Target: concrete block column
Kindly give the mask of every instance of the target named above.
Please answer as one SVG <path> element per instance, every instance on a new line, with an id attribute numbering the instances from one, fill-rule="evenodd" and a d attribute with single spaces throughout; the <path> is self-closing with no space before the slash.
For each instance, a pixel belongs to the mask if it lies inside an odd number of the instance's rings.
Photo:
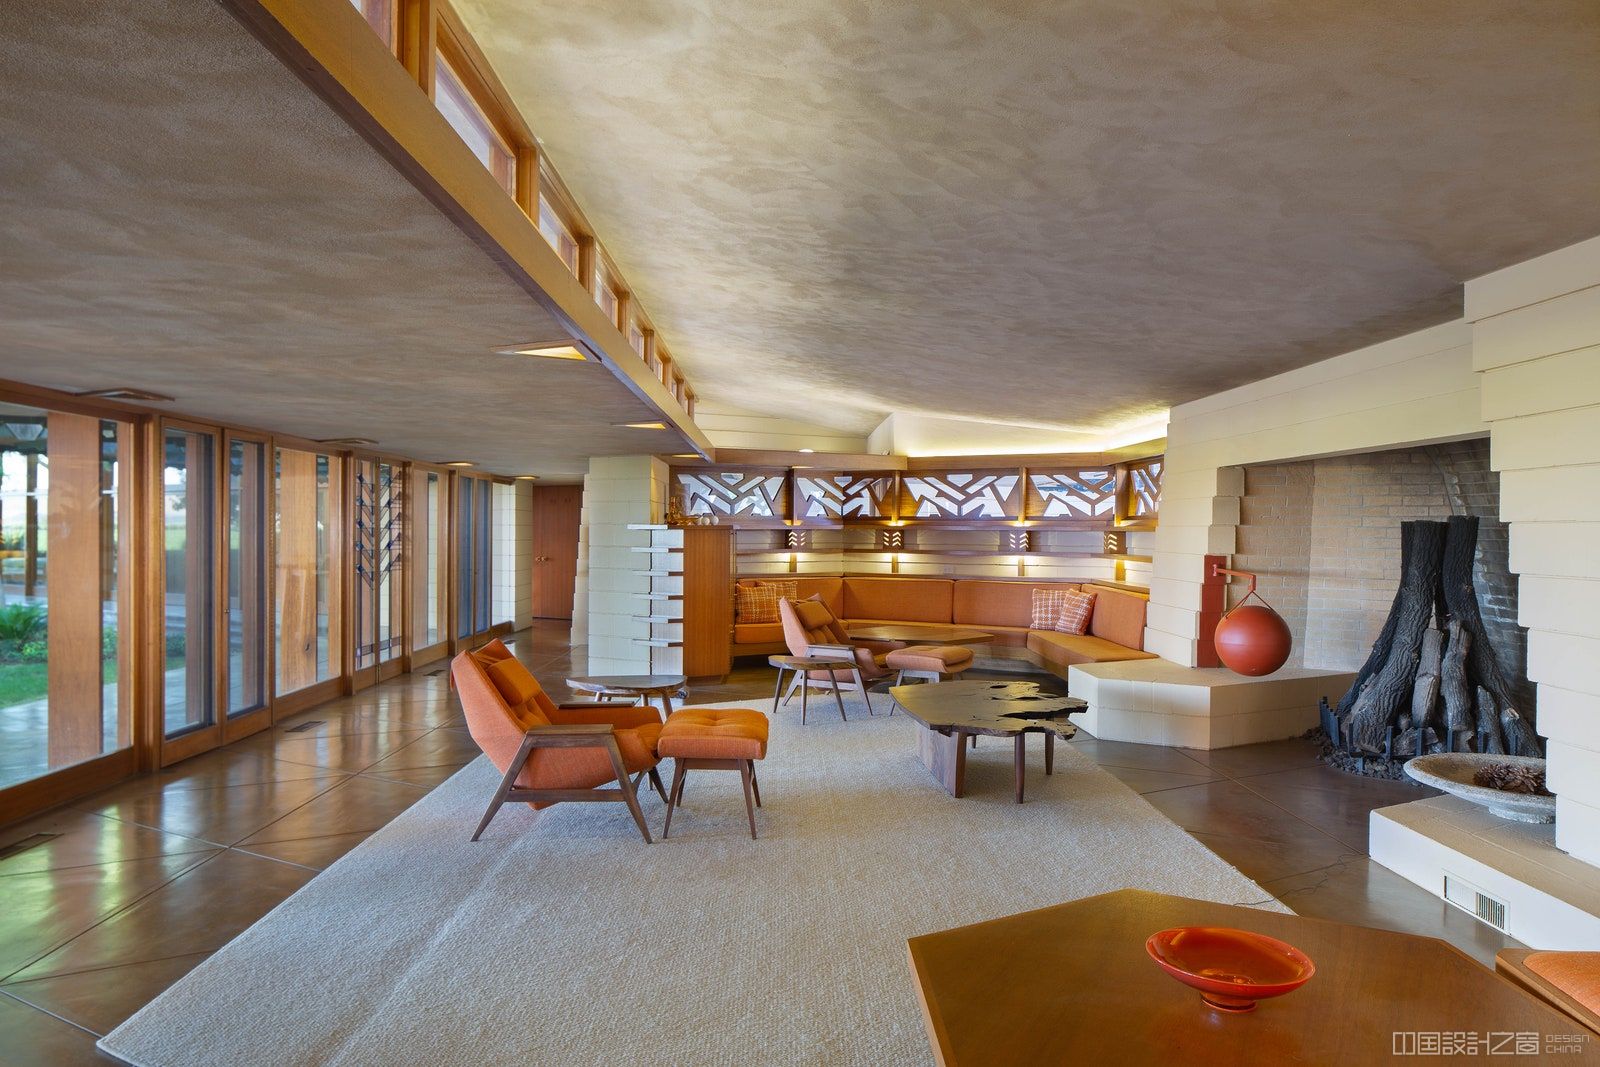
<path id="1" fill-rule="evenodd" d="M 1244 494 L 1244 470 L 1239 467 L 1199 466 L 1183 470 L 1185 451 L 1180 429 L 1174 425 L 1169 438 L 1159 526 L 1154 534 L 1151 592 L 1145 635 L 1145 649 L 1173 662 L 1189 667 L 1197 666 L 1206 555 L 1230 555 L 1235 551 L 1241 498 Z"/>
<path id="2" fill-rule="evenodd" d="M 1538 730 L 1548 741 L 1548 785 L 1557 795 L 1556 845 L 1587 864 L 1600 865 L 1600 249 L 1597 238 L 1467 283 L 1465 312 L 1472 325 L 1474 366 L 1480 377 L 1483 416 L 1490 426 L 1491 464 L 1501 477 L 1501 516 L 1510 526 L 1510 564 L 1519 581 L 1519 623 L 1528 628 L 1528 677 L 1537 684 Z"/>
<path id="3" fill-rule="evenodd" d="M 584 485 L 580 542 L 582 587 L 586 602 L 584 613 L 589 672 L 597 674 L 641 674 L 650 672 L 650 649 L 640 641 L 648 635 L 648 626 L 638 616 L 638 595 L 647 591 L 649 580 L 638 572 L 647 569 L 649 557 L 632 550 L 649 544 L 649 532 L 628 529 L 632 525 L 663 522 L 669 473 L 666 464 L 653 456 L 593 457 Z"/>

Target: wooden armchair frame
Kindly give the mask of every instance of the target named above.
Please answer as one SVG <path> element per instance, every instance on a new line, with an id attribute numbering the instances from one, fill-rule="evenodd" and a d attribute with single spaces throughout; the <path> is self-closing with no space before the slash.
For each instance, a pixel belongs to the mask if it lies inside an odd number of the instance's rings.
<path id="1" fill-rule="evenodd" d="M 517 753 L 510 763 L 501 782 L 471 839 L 475 843 L 505 802 L 625 802 L 647 844 L 653 842 L 637 798 L 638 787 L 647 773 L 653 786 L 665 803 L 667 795 L 658 771 L 653 767 L 629 779 L 612 724 L 601 723 L 576 723 L 539 726 L 528 729 Z M 534 751 L 541 748 L 576 748 L 598 747 L 606 750 L 616 774 L 617 788 L 542 789 L 518 787 L 514 784 Z M 561 710 L 576 710 L 607 706 L 595 703 L 559 704 Z"/>

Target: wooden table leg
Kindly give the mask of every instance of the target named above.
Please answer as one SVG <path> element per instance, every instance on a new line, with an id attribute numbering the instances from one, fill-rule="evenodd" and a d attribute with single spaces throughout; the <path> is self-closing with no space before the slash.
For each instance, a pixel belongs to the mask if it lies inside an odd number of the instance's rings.
<path id="1" fill-rule="evenodd" d="M 777 680 L 774 693 L 772 711 L 774 719 L 778 713 L 779 701 L 783 685 L 784 673 L 784 669 L 781 665 L 777 670 Z"/>
<path id="2" fill-rule="evenodd" d="M 966 748 L 965 736 L 959 732 L 948 734 L 939 733 L 924 726 L 918 729 L 918 749 L 919 757 L 939 785 L 952 796 L 958 798 L 963 797 Z"/>
<path id="3" fill-rule="evenodd" d="M 797 672 L 797 677 L 799 681 L 802 699 L 802 724 L 804 725 L 807 720 L 807 714 L 809 690 L 809 676 L 804 670 Z"/>
<path id="4" fill-rule="evenodd" d="M 1025 763 L 1026 749 L 1025 745 L 1026 733 L 1018 733 L 1015 738 L 1014 751 L 1015 783 L 1015 797 L 1016 803 L 1021 804 L 1024 800 Z"/>
<path id="5" fill-rule="evenodd" d="M 662 692 L 660 695 L 664 714 L 663 721 L 672 715 L 673 711 L 671 692 Z"/>
<path id="6" fill-rule="evenodd" d="M 1045 771 L 1046 775 L 1053 775 L 1053 768 L 1054 748 L 1056 736 L 1053 731 L 1045 731 Z"/>
<path id="7" fill-rule="evenodd" d="M 847 720 L 837 677 L 833 667 L 827 668 L 830 680 L 836 700 L 841 716 L 841 721 L 847 721 Z"/>

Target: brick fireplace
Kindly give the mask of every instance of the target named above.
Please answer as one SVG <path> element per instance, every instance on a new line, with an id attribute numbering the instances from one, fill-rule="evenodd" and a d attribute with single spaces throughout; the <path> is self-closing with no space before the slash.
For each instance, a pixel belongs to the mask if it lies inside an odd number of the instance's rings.
<path id="1" fill-rule="evenodd" d="M 1491 469 L 1489 441 L 1480 439 L 1287 463 L 1246 466 L 1233 567 L 1260 574 L 1259 593 L 1286 618 L 1295 640 L 1290 665 L 1352 672 L 1362 666 L 1387 616 L 1400 573 L 1400 524 L 1405 519 L 1445 519 L 1455 514 L 1480 518 L 1474 577 L 1486 627 L 1500 663 L 1518 691 L 1519 707 L 1534 708 L 1533 686 L 1527 681 L 1527 633 L 1517 622 L 1517 582 L 1509 566 L 1510 530 L 1499 519 L 1499 475 Z M 1232 587 L 1234 601 L 1242 594 L 1242 586 Z"/>

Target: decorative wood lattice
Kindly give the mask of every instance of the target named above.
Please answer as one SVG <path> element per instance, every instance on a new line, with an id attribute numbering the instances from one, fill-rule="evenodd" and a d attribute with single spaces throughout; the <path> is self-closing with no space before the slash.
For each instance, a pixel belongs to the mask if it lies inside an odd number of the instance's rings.
<path id="1" fill-rule="evenodd" d="M 1116 478 L 1114 469 L 1108 467 L 1037 472 L 1030 472 L 1029 481 L 1033 496 L 1030 501 L 1029 516 L 1037 518 L 1109 519 L 1115 514 Z"/>
<path id="2" fill-rule="evenodd" d="M 1162 486 L 1163 459 L 1159 457 L 1128 466 L 1129 480 L 1128 517 L 1152 518 L 1158 515 Z"/>
<path id="3" fill-rule="evenodd" d="M 937 473 L 906 473 L 902 478 L 902 514 L 931 519 L 1014 518 L 1020 514 L 1020 475 L 1016 473 L 998 473 L 987 471 L 941 471 Z"/>
<path id="4" fill-rule="evenodd" d="M 689 516 L 710 515 L 730 517 L 738 516 L 781 520 L 787 516 L 786 479 L 783 473 L 768 471 L 685 471 L 674 472 L 676 491 L 682 499 L 682 511 Z"/>
<path id="5" fill-rule="evenodd" d="M 800 505 L 797 517 L 803 520 L 848 518 L 879 519 L 892 517 L 893 478 L 876 474 L 797 474 L 795 483 Z"/>

